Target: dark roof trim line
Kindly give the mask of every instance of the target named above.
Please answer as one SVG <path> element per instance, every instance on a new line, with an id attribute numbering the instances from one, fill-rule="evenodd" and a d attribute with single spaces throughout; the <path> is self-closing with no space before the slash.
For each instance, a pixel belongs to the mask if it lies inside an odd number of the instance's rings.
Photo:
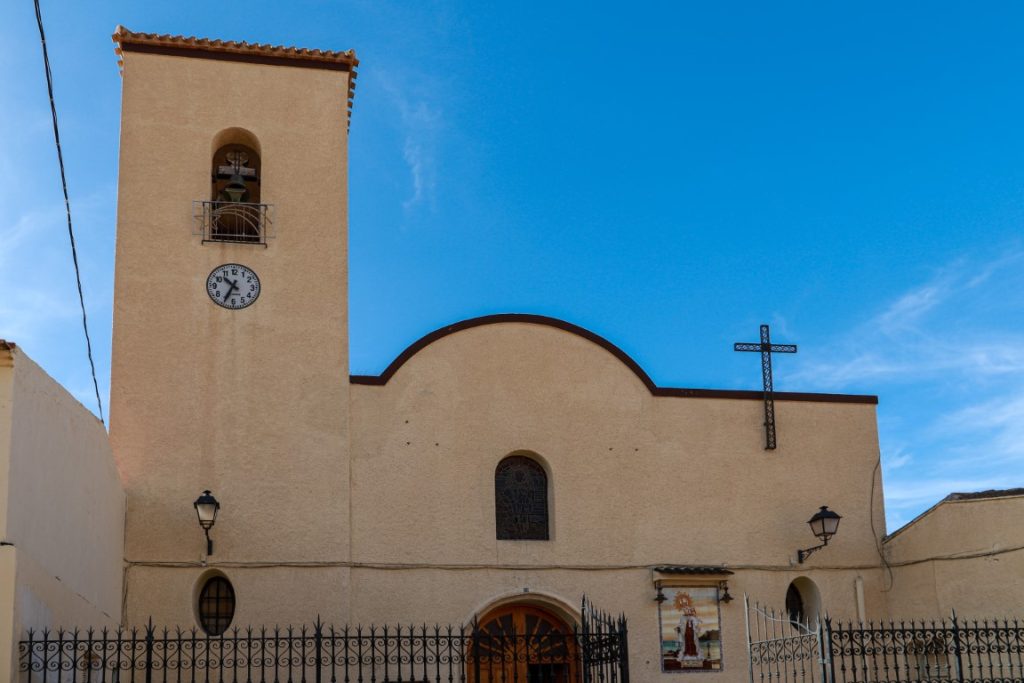
<path id="1" fill-rule="evenodd" d="M 445 337 L 460 331 L 486 325 L 505 323 L 522 323 L 548 326 L 568 332 L 588 340 L 609 352 L 632 371 L 654 396 L 666 397 L 757 400 L 763 400 L 763 391 L 658 387 L 637 362 L 612 342 L 586 329 L 562 320 L 541 315 L 506 313 L 473 318 L 440 328 L 422 337 L 399 354 L 380 375 L 350 375 L 350 383 L 359 385 L 384 386 L 406 362 L 424 348 Z M 878 404 L 878 396 L 862 395 L 789 392 L 775 392 L 774 400 L 816 402 L 866 404 Z"/>

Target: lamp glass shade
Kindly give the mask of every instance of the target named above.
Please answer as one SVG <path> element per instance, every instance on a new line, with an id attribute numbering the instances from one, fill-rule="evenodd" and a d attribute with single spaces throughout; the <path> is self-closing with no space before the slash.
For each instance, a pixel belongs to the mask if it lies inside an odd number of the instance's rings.
<path id="1" fill-rule="evenodd" d="M 837 531 L 841 516 L 834 512 L 829 510 L 827 506 L 821 506 L 819 510 L 808 522 L 814 535 L 826 543 Z"/>
<path id="2" fill-rule="evenodd" d="M 215 523 L 220 505 L 218 501 L 212 496 L 208 489 L 193 503 L 196 510 L 200 526 L 205 529 L 211 528 Z"/>

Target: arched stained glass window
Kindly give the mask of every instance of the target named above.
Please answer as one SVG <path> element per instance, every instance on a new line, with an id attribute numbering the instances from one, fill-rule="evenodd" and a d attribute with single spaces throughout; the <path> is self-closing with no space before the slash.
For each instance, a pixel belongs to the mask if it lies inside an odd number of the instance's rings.
<path id="1" fill-rule="evenodd" d="M 530 457 L 515 455 L 504 458 L 498 465 L 495 472 L 496 539 L 501 540 L 549 540 L 549 529 L 547 489 L 547 476 L 542 466 Z"/>
<path id="2" fill-rule="evenodd" d="M 229 627 L 233 619 L 235 608 L 235 594 L 231 584 L 224 576 L 213 576 L 206 581 L 200 593 L 198 603 L 198 612 L 200 624 L 204 631 L 211 636 L 218 636 L 223 634 Z"/>

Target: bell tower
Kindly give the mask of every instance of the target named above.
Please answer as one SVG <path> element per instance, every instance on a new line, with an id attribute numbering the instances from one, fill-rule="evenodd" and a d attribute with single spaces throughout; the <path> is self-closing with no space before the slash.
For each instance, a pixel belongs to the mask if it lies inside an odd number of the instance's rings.
<path id="1" fill-rule="evenodd" d="M 164 624 L 196 625 L 196 597 L 213 574 L 231 584 L 235 623 L 300 622 L 319 612 L 347 614 L 349 542 L 349 489 L 347 273 L 347 130 L 357 61 L 354 54 L 139 33 L 118 27 L 113 36 L 121 56 L 123 83 L 115 281 L 110 437 L 128 496 L 126 528 L 126 622 L 135 624 L 150 616 Z M 210 555 L 192 503 L 206 489 L 220 504 Z"/>

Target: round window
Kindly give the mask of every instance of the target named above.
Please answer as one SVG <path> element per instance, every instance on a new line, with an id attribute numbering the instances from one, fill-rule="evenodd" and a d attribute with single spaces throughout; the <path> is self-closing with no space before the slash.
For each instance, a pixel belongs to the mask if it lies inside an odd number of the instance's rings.
<path id="1" fill-rule="evenodd" d="M 213 576 L 206 581 L 199 595 L 198 604 L 198 612 L 200 624 L 204 631 L 211 636 L 218 636 L 223 634 L 229 627 L 233 619 L 235 608 L 235 594 L 231 584 L 224 576 Z"/>

